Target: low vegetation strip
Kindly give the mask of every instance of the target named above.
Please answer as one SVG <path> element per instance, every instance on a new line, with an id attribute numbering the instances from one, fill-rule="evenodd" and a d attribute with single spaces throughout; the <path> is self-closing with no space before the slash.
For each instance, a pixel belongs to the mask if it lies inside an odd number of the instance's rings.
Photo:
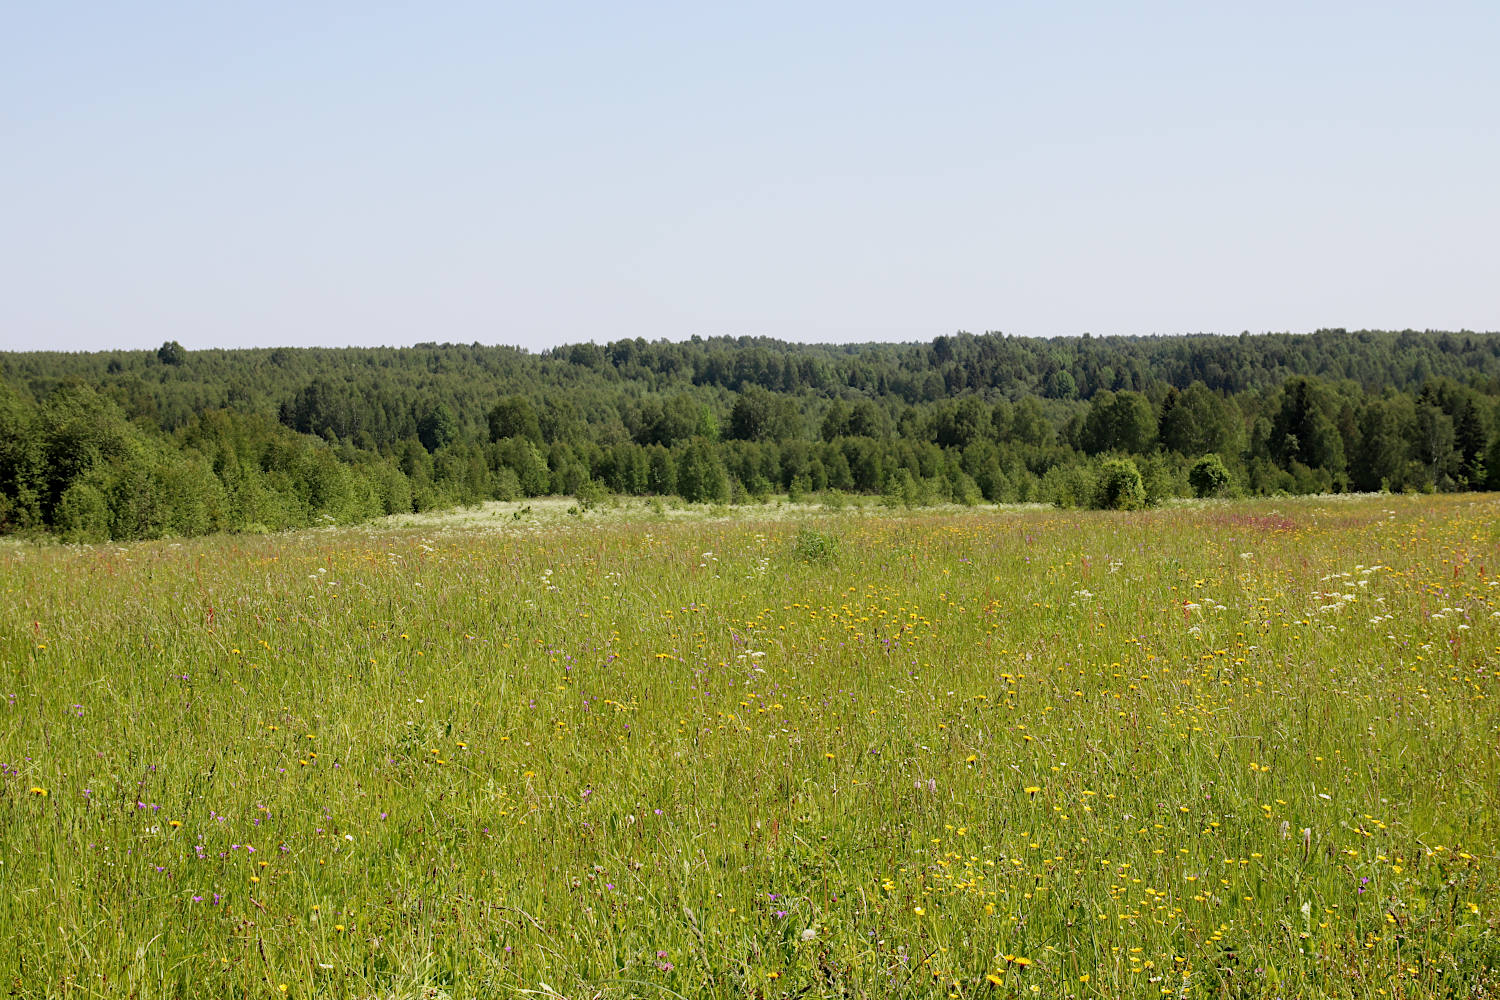
<path id="1" fill-rule="evenodd" d="M 567 515 L 531 522 L 383 526 L 102 546 L 8 545 L 0 550 L 0 971 L 18 996 L 1106 997 L 1471 996 L 1500 988 L 1500 671 L 1500 497 L 1458 494 L 1223 503 L 1125 513 L 1048 510 L 804 511 L 794 518 Z"/>

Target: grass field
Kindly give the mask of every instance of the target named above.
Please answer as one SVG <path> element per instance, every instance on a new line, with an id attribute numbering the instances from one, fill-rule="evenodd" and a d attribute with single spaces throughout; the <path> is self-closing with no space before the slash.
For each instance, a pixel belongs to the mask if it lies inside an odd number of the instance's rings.
<path id="1" fill-rule="evenodd" d="M 1120 515 L 1045 511 L 815 512 L 707 520 L 668 516 L 516 518 L 106 547 L 0 547 L 0 973 L 19 996 L 76 996 L 1054 997 L 1467 996 L 1500 992 L 1500 498 L 1470 495 L 1244 502 Z"/>

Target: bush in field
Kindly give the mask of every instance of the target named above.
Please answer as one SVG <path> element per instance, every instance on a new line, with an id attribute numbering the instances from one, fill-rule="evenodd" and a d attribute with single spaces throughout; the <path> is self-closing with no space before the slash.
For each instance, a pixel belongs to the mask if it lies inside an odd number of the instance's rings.
<path id="1" fill-rule="evenodd" d="M 1146 503 L 1146 493 L 1141 474 L 1134 461 L 1127 459 L 1107 459 L 1101 465 L 1093 506 L 1098 509 L 1115 510 L 1136 510 L 1144 507 Z"/>
<path id="2" fill-rule="evenodd" d="M 1221 458 L 1217 454 L 1211 453 L 1203 456 L 1195 463 L 1189 473 L 1189 483 L 1198 498 L 1220 497 L 1230 493 L 1231 482 L 1230 475 Z"/>

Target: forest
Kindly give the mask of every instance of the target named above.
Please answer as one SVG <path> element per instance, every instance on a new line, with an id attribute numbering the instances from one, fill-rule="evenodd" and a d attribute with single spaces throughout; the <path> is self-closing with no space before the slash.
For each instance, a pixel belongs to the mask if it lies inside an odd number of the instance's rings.
<path id="1" fill-rule="evenodd" d="M 408 348 L 188 350 L 172 341 L 153 351 L 0 353 L 0 534 L 102 541 L 355 523 L 383 515 L 550 494 L 577 496 L 584 509 L 612 495 L 675 497 L 687 502 L 733 504 L 872 494 L 891 504 L 1044 502 L 1063 507 L 1139 507 L 1174 497 L 1251 496 L 1357 491 L 1438 492 L 1500 489 L 1500 334 L 1323 330 L 1312 334 L 1044 339 L 963 333 L 914 344 L 804 345 L 751 337 L 585 343 L 534 353 L 513 347 L 427 343 Z"/>

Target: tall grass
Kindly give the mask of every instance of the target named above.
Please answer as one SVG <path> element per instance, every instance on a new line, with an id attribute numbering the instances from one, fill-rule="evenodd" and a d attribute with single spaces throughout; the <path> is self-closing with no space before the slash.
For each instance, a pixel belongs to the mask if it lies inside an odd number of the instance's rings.
<path id="1" fill-rule="evenodd" d="M 343 530 L 113 547 L 3 547 L 0 567 L 0 973 L 23 996 L 960 996 L 1460 996 L 1500 987 L 1500 809 L 1499 501 L 1464 496 L 1236 504 L 1129 514 L 983 511 L 902 516 L 832 511 L 795 520 L 581 522 L 544 528 Z"/>

